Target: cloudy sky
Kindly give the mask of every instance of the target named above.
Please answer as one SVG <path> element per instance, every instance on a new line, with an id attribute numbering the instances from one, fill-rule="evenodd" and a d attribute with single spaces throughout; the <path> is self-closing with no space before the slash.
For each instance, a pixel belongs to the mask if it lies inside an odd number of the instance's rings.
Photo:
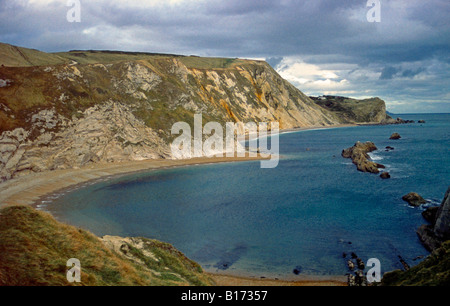
<path id="1" fill-rule="evenodd" d="M 208 56 L 235 57 L 265 59 L 284 77 L 308 95 L 334 94 L 360 98 L 377 96 L 385 100 L 389 110 L 395 113 L 430 112 L 450 112 L 450 0 L 380 0 L 380 22 L 368 22 L 367 15 L 371 8 L 366 0 L 185 0 L 79 0 L 81 22 L 68 22 L 67 15 L 73 16 L 75 6 L 67 6 L 72 0 L 0 0 L 0 42 L 52 52 L 79 49 L 142 51 Z"/>

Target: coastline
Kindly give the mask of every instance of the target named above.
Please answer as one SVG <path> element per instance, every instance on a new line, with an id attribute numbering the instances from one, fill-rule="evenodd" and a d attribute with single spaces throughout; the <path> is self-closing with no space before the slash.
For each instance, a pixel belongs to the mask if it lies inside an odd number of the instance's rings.
<path id="1" fill-rule="evenodd" d="M 316 126 L 304 127 L 300 127 L 285 129 L 280 130 L 279 133 L 273 135 L 280 135 L 288 133 L 292 133 L 304 131 L 318 130 L 327 129 L 343 128 L 348 127 L 356 127 L 361 125 L 359 124 L 354 123 L 356 124 L 343 124 L 324 126 Z M 239 142 L 240 141 L 245 141 L 258 139 L 259 135 L 257 134 L 246 134 L 238 137 Z M 379 123 L 373 123 L 373 125 L 379 125 Z M 269 133 L 270 132 L 269 130 L 268 135 L 269 136 L 274 136 Z"/>
<path id="2" fill-rule="evenodd" d="M 260 157 L 202 157 L 198 158 L 176 160 L 162 159 L 108 163 L 101 163 L 89 165 L 85 167 L 69 169 L 48 171 L 39 173 L 32 174 L 16 178 L 0 183 L 0 208 L 16 205 L 32 205 L 44 197 L 55 192 L 95 180 L 108 178 L 153 170 L 196 165 L 235 162 L 256 161 L 264 159 Z"/>
<path id="3" fill-rule="evenodd" d="M 234 162 L 257 161 L 263 159 L 260 157 L 231 157 L 212 158 L 205 157 L 180 160 L 152 160 L 136 161 L 101 164 L 95 164 L 76 169 L 57 170 L 38 173 L 16 178 L 2 183 L 0 183 L 0 209 L 10 206 L 24 205 L 28 205 L 32 206 L 37 203 L 42 199 L 54 193 L 96 180 L 105 179 L 141 172 L 153 170 L 187 166 Z M 235 276 L 205 272 L 214 281 L 217 286 L 346 286 L 345 281 L 338 276 L 321 279 L 305 276 L 298 280 L 287 280 L 251 277 Z"/>
<path id="4" fill-rule="evenodd" d="M 348 286 L 345 276 L 328 276 L 324 277 L 310 276 L 303 276 L 296 280 L 273 279 L 271 278 L 260 278 L 254 277 L 238 276 L 223 274 L 218 274 L 209 272 L 205 272 L 214 282 L 218 286 L 334 286 Z"/>
<path id="5" fill-rule="evenodd" d="M 99 163 L 93 164 L 80 168 L 75 168 L 60 170 L 55 170 L 36 173 L 11 179 L 4 182 L 0 182 L 0 209 L 12 205 L 31 205 L 35 203 L 45 196 L 70 187 L 91 181 L 104 178 L 108 178 L 119 175 L 124 175 L 159 169 L 188 166 L 199 164 L 208 164 L 236 162 L 254 161 L 268 159 L 261 156 L 253 157 L 238 157 L 206 157 L 174 160 L 172 159 L 161 159 L 107 163 Z M 280 130 L 279 134 L 320 129 L 329 129 L 345 127 L 354 127 L 358 124 L 340 124 L 342 125 L 320 126 L 316 126 L 300 128 L 296 128 Z"/>
<path id="6" fill-rule="evenodd" d="M 247 157 L 207 157 L 177 160 L 164 159 L 93 164 L 80 168 L 48 171 L 19 177 L 0 183 L 0 209 L 10 206 L 25 205 L 35 206 L 41 201 L 55 193 L 91 182 L 110 179 L 114 177 L 127 175 L 135 173 L 161 169 L 198 165 L 239 162 L 258 161 L 266 158 L 260 157 Z M 217 286 L 348 286 L 343 276 L 333 276 L 321 278 L 304 276 L 298 280 L 289 280 L 228 275 L 205 272 L 205 274 L 211 277 Z M 353 124 L 347 125 L 300 128 L 282 130 L 279 134 L 308 130 L 358 126 Z"/>

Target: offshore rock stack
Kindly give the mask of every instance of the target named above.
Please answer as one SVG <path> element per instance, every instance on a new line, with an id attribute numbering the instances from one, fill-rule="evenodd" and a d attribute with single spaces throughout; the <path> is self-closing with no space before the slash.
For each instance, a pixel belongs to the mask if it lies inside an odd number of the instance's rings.
<path id="1" fill-rule="evenodd" d="M 341 155 L 345 158 L 351 158 L 353 162 L 357 167 L 358 171 L 367 172 L 378 174 L 380 172 L 379 168 L 385 168 L 385 166 L 374 162 L 370 160 L 370 156 L 367 153 L 377 150 L 377 148 L 373 142 L 362 143 L 358 141 L 355 145 L 342 151 Z"/>

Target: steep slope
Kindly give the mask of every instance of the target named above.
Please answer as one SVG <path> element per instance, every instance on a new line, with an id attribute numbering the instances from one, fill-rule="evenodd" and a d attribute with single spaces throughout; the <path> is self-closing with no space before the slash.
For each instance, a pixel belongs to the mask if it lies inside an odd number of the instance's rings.
<path id="1" fill-rule="evenodd" d="M 0 210 L 0 286 L 63 286 L 72 285 L 95 286 L 114 286 L 209 285 L 213 282 L 204 274 L 200 266 L 187 258 L 171 245 L 154 240 L 138 238 L 105 237 L 101 239 L 83 230 L 57 222 L 51 215 L 37 211 L 28 206 L 16 206 Z M 66 277 L 67 261 L 72 258 L 79 259 L 81 266 L 81 283 L 69 283 Z"/>
<path id="2" fill-rule="evenodd" d="M 46 53 L 22 50 L 21 52 L 30 54 L 28 62 L 39 63 L 33 66 L 18 64 L 14 67 L 0 67 L 0 180 L 39 171 L 77 167 L 93 162 L 108 162 L 154 158 L 170 158 L 171 128 L 175 122 L 182 121 L 193 125 L 194 114 L 202 113 L 204 123 L 214 121 L 223 124 L 227 122 L 268 122 L 279 121 L 281 129 L 300 127 L 333 125 L 341 122 L 332 113 L 318 106 L 309 98 L 277 74 L 267 63 L 260 61 L 139 53 L 131 53 L 112 51 L 75 51 L 66 53 L 50 54 L 48 58 L 38 61 L 35 57 L 42 58 Z M 54 59 L 63 59 L 63 64 L 52 65 Z"/>
<path id="3" fill-rule="evenodd" d="M 384 274 L 381 285 L 386 286 L 450 286 L 450 241 L 445 241 L 440 247 L 435 250 L 422 262 L 410 269 L 406 271 L 397 270 Z"/>
<path id="4" fill-rule="evenodd" d="M 383 275 L 382 284 L 388 286 L 402 286 L 406 285 L 411 286 L 449 286 L 450 284 L 450 193 L 450 186 L 446 192 L 441 205 L 431 214 L 430 223 L 422 226 L 416 231 L 423 245 L 432 252 L 425 260 L 416 266 L 406 271 L 397 270 Z"/>
<path id="5" fill-rule="evenodd" d="M 342 123 L 382 123 L 391 118 L 386 113 L 386 106 L 384 101 L 379 98 L 362 99 L 361 100 L 338 96 L 322 96 L 320 97 L 311 97 L 317 105 L 336 114 L 339 119 Z"/>

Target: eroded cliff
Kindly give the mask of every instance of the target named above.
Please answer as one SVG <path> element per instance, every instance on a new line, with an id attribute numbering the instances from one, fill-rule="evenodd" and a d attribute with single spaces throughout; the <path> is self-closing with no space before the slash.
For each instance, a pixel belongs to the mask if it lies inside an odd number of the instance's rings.
<path id="1" fill-rule="evenodd" d="M 281 129 L 316 126 L 326 126 L 349 122 L 345 117 L 320 106 L 284 79 L 264 61 L 247 60 L 107 51 L 75 51 L 54 54 L 0 44 L 1 63 L 0 72 L 0 181 L 35 172 L 84 166 L 89 163 L 158 158 L 172 158 L 170 144 L 173 139 L 171 128 L 175 122 L 183 121 L 193 126 L 194 114 L 202 114 L 204 123 L 214 121 L 223 124 L 227 122 L 279 122 Z"/>

